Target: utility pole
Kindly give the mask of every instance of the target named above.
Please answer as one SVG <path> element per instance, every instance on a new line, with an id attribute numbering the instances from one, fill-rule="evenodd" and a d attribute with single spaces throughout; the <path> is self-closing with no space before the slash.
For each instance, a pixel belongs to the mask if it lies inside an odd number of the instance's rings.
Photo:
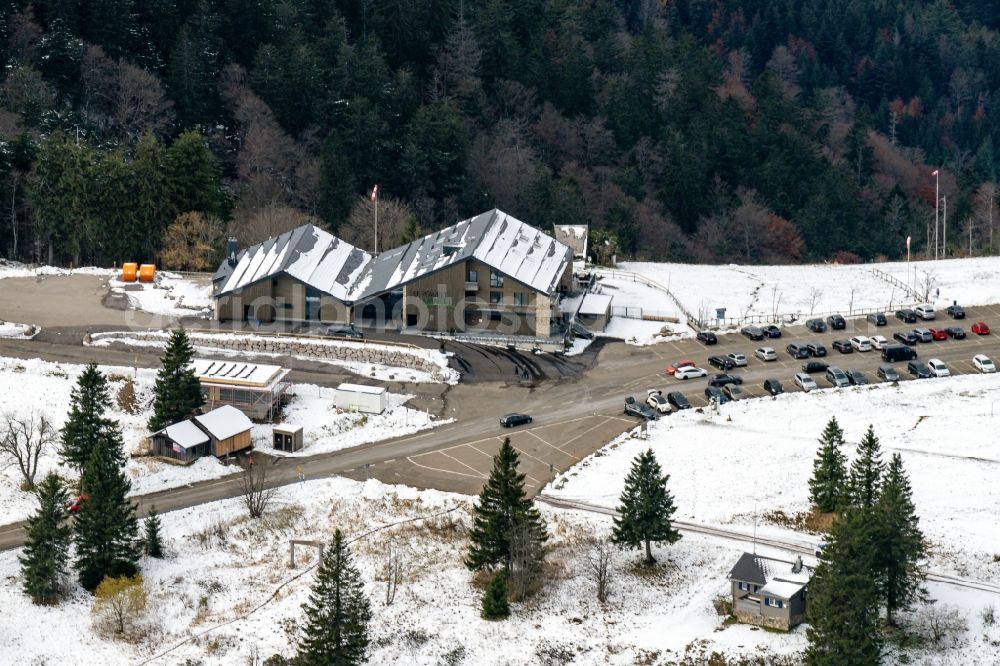
<path id="1" fill-rule="evenodd" d="M 378 184 L 374 185 L 371 195 L 371 199 L 374 203 L 374 253 L 378 254 Z"/>
<path id="2" fill-rule="evenodd" d="M 941 259 L 946 258 L 947 252 L 947 200 L 946 195 L 943 198 L 943 218 L 942 241 Z"/>
<path id="3" fill-rule="evenodd" d="M 934 258 L 938 259 L 938 237 L 939 215 L 940 194 L 939 191 L 939 169 L 935 169 L 932 174 L 935 178 L 935 222 L 933 238 L 934 244 Z"/>

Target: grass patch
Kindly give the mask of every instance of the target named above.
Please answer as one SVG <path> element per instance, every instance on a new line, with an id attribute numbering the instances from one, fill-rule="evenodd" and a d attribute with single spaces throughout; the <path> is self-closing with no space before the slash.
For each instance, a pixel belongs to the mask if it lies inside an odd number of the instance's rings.
<path id="1" fill-rule="evenodd" d="M 817 507 L 813 507 L 807 512 L 800 512 L 790 515 L 780 510 L 773 511 L 763 514 L 763 519 L 768 522 L 802 531 L 807 531 L 815 533 L 828 533 L 836 516 L 835 512 L 826 513 L 819 511 Z"/>

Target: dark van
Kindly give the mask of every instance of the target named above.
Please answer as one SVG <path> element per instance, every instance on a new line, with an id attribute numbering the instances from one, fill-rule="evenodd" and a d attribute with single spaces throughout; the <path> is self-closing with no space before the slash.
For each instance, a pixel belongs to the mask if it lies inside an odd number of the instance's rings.
<path id="1" fill-rule="evenodd" d="M 892 362 L 907 361 L 915 359 L 919 356 L 916 350 L 906 345 L 890 345 L 883 348 L 881 355 L 883 360 L 892 363 Z"/>

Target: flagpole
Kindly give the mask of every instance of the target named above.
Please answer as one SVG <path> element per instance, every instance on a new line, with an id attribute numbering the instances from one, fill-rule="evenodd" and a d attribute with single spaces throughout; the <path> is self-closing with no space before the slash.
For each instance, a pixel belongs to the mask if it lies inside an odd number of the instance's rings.
<path id="1" fill-rule="evenodd" d="M 939 217 L 939 206 L 940 202 L 939 185 L 939 168 L 933 172 L 936 180 L 935 191 L 935 219 L 934 242 L 934 258 L 937 259 L 939 250 L 938 239 Z"/>
<path id="2" fill-rule="evenodd" d="M 942 259 L 946 258 L 947 254 L 947 198 L 945 194 L 943 198 L 943 213 L 942 224 L 943 228 L 942 235 Z"/>
<path id="3" fill-rule="evenodd" d="M 375 200 L 374 216 L 375 232 L 375 239 L 374 246 L 376 255 L 378 252 L 378 200 L 377 191 L 376 189 Z"/>

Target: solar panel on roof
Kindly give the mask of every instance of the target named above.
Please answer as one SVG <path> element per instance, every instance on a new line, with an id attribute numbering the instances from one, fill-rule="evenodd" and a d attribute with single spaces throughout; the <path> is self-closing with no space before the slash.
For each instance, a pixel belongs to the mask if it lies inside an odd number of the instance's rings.
<path id="1" fill-rule="evenodd" d="M 241 374 L 236 377 L 238 378 L 247 378 L 255 372 L 257 366 L 249 366 L 249 364 Z"/>

